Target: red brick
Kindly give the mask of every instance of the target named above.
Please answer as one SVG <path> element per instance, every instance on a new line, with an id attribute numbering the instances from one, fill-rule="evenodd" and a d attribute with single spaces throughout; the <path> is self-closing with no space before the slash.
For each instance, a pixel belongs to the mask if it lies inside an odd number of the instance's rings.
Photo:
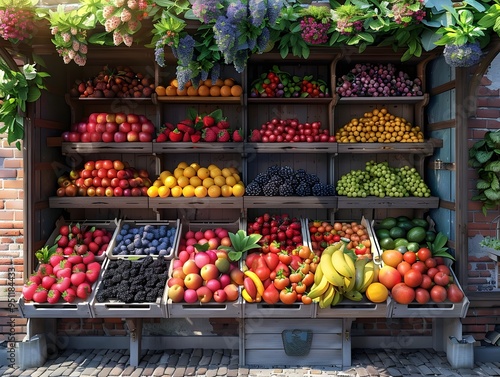
<path id="1" fill-rule="evenodd" d="M 22 190 L 24 184 L 22 180 L 15 179 L 17 180 L 3 180 L 3 187 L 9 189 L 15 189 Z"/>
<path id="2" fill-rule="evenodd" d="M 17 176 L 16 170 L 12 169 L 0 169 L 0 178 L 16 178 Z"/>
<path id="3" fill-rule="evenodd" d="M 23 160 L 21 159 L 7 159 L 5 160 L 4 161 L 4 168 L 22 168 L 23 166 Z"/>
<path id="4" fill-rule="evenodd" d="M 22 210 L 24 206 L 23 205 L 23 200 L 22 200 L 16 199 L 18 200 L 13 200 L 5 201 L 5 209 L 15 209 Z"/>

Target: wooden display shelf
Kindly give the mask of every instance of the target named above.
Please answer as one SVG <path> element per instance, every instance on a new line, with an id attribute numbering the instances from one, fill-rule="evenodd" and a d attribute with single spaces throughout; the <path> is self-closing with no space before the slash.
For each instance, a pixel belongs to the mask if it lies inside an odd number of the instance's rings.
<path id="1" fill-rule="evenodd" d="M 428 101 L 428 94 L 425 94 L 421 96 L 398 96 L 376 97 L 372 97 L 368 96 L 364 97 L 343 97 L 338 96 L 338 104 L 387 104 L 417 104 L 421 103 L 426 104 Z"/>
<path id="2" fill-rule="evenodd" d="M 198 96 L 156 96 L 157 95 L 153 96 L 153 102 L 172 103 L 191 103 L 195 104 L 202 103 L 228 104 L 243 104 L 243 96 L 235 97 L 232 96 L 228 97 L 224 97 L 220 96 L 216 97 L 206 96 L 208 97 Z"/>
<path id="3" fill-rule="evenodd" d="M 149 154 L 153 153 L 153 142 L 130 142 L 120 143 L 112 142 L 108 143 L 102 142 L 92 142 L 88 143 L 76 142 L 61 142 L 62 154 L 82 154 L 105 153 Z"/>
<path id="4" fill-rule="evenodd" d="M 143 97 L 139 98 L 123 97 L 102 98 L 84 97 L 72 97 L 66 94 L 66 102 L 69 104 L 75 104 L 79 102 L 79 101 L 83 102 L 87 102 L 98 105 L 96 104 L 110 105 L 114 103 L 119 103 L 134 102 L 144 104 L 153 104 L 153 97 L 147 97 L 149 98 Z"/>
<path id="5" fill-rule="evenodd" d="M 434 146 L 433 142 L 429 141 L 428 142 L 418 143 L 403 143 L 399 142 L 395 143 L 373 143 L 363 142 L 355 143 L 338 143 L 337 146 L 339 154 L 358 154 L 371 153 L 369 154 L 378 153 L 389 153 L 412 154 L 419 154 L 425 156 L 429 156 L 433 154 L 434 150 Z"/>
<path id="6" fill-rule="evenodd" d="M 243 300 L 242 307 L 243 318 L 314 318 L 315 312 L 315 304 L 304 304 L 300 302 L 295 302 L 297 303 L 287 305 L 282 303 L 278 303 L 273 305 L 264 302 L 256 303 L 249 303 Z"/>
<path id="7" fill-rule="evenodd" d="M 274 97 L 270 98 L 266 97 L 249 97 L 246 101 L 250 104 L 254 103 L 278 104 L 284 103 L 297 104 L 328 104 L 335 99 L 332 97 L 315 98 L 305 97 L 295 97 L 291 98 L 283 97 L 278 98 Z"/>
<path id="8" fill-rule="evenodd" d="M 149 207 L 156 209 L 181 208 L 215 209 L 230 208 L 242 209 L 244 205 L 243 197 L 236 197 L 232 196 L 230 197 L 224 197 L 212 198 L 208 197 L 202 198 L 190 197 L 192 198 L 179 197 L 175 198 L 171 197 L 161 198 L 158 197 L 154 198 L 149 198 Z"/>
<path id="9" fill-rule="evenodd" d="M 369 196 L 364 198 L 339 196 L 337 198 L 337 208 L 341 209 L 358 208 L 356 209 L 371 208 L 438 208 L 439 204 L 439 197 L 431 197 L 425 198 L 415 197 L 397 198 L 387 197 L 381 198 L 373 196 Z"/>
<path id="10" fill-rule="evenodd" d="M 170 298 L 166 303 L 166 309 L 168 314 L 168 318 L 241 318 L 241 296 L 239 296 L 237 300 L 220 303 L 213 301 L 205 303 L 198 302 L 194 303 L 188 303 L 184 302 L 174 303 Z"/>
<path id="11" fill-rule="evenodd" d="M 245 143 L 244 148 L 246 153 L 311 153 L 309 154 L 325 153 L 336 154 L 338 151 L 338 143 L 332 142 L 316 142 L 312 143 L 304 142 L 294 142 L 272 143 L 252 142 L 254 143 Z"/>
<path id="12" fill-rule="evenodd" d="M 140 209 L 148 208 L 148 197 L 142 196 L 132 197 L 134 196 L 126 197 L 104 197 L 100 196 L 88 197 L 56 197 L 49 197 L 49 207 L 52 208 L 115 208 L 142 208 Z"/>
<path id="13" fill-rule="evenodd" d="M 337 196 L 244 196 L 244 207 L 247 208 L 337 208 Z"/>
<path id="14" fill-rule="evenodd" d="M 170 153 L 242 153 L 244 149 L 243 143 L 233 142 L 225 142 L 213 143 L 201 142 L 197 143 L 187 142 L 154 142 L 152 145 L 152 152 L 157 154 Z"/>
<path id="15" fill-rule="evenodd" d="M 340 303 L 329 308 L 322 308 L 316 307 L 316 312 L 314 318 L 350 318 L 354 319 L 359 318 L 389 318 L 389 314 L 391 299 L 389 298 L 384 303 L 374 303 L 363 297 L 362 301 L 356 302 L 345 299 Z"/>

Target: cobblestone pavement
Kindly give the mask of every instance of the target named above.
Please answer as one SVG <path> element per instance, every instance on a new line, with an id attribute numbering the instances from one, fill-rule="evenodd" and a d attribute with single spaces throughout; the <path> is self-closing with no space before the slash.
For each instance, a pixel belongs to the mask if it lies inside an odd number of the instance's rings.
<path id="1" fill-rule="evenodd" d="M 4 366 L 0 366 L 0 376 L 60 377 L 64 376 L 75 377 L 98 376 L 132 377 L 161 376 L 177 377 L 190 376 L 213 377 L 230 377 L 234 376 L 253 377 L 265 376 L 270 377 L 339 376 L 353 377 L 388 376 L 500 376 L 500 362 L 476 363 L 474 369 L 452 369 L 444 352 L 420 350 L 366 350 L 352 349 L 352 366 L 343 368 L 337 367 L 299 367 L 295 368 L 279 366 L 265 367 L 255 365 L 239 367 L 238 351 L 222 350 L 204 350 L 200 349 L 180 350 L 145 351 L 138 367 L 128 366 L 129 356 L 127 350 L 72 350 L 62 352 L 49 358 L 43 366 L 35 369 L 15 369 Z"/>

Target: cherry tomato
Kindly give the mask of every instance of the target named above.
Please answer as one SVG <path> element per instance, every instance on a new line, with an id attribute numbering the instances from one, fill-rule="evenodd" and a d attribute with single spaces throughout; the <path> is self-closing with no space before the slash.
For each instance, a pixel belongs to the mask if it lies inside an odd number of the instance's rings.
<path id="1" fill-rule="evenodd" d="M 297 292 L 296 292 L 290 287 L 284 289 L 280 291 L 280 300 L 285 304 L 289 305 L 295 303 L 297 299 Z"/>

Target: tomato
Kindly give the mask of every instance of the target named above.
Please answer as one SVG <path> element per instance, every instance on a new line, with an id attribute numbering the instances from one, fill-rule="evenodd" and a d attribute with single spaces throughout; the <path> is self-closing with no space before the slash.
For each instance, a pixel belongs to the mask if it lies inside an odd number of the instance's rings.
<path id="1" fill-rule="evenodd" d="M 295 303 L 297 299 L 297 292 L 296 292 L 290 287 L 291 288 L 286 288 L 280 291 L 279 297 L 281 301 L 285 304 L 289 305 Z"/>
<path id="2" fill-rule="evenodd" d="M 417 256 L 419 260 L 425 262 L 427 259 L 432 257 L 432 253 L 429 248 L 423 247 L 417 251 Z"/>
<path id="3" fill-rule="evenodd" d="M 415 299 L 418 303 L 423 304 L 428 303 L 426 302 L 430 301 L 430 294 L 428 290 L 424 288 L 420 287 L 415 289 Z"/>
<path id="4" fill-rule="evenodd" d="M 333 242 L 338 242 L 342 239 L 341 238 L 339 235 L 335 234 L 334 233 L 333 240 L 332 238 Z"/>
<path id="5" fill-rule="evenodd" d="M 281 246 L 279 242 L 275 241 L 274 241 L 269 245 L 269 249 L 271 253 L 279 253 L 281 250 Z"/>
<path id="6" fill-rule="evenodd" d="M 415 252 L 411 251 L 408 251 L 404 253 L 403 256 L 404 261 L 409 262 L 407 263 L 412 264 L 416 262 L 417 258 L 417 256 Z"/>
<path id="7" fill-rule="evenodd" d="M 406 304 L 406 305 L 412 302 L 415 298 L 415 290 L 411 287 L 402 282 L 397 284 L 391 289 L 391 293 L 392 297 L 397 303 L 402 304 Z"/>
<path id="8" fill-rule="evenodd" d="M 308 287 L 312 285 L 314 282 L 314 273 L 312 272 L 310 272 L 304 276 L 302 280 L 302 284 L 303 284 Z"/>
<path id="9" fill-rule="evenodd" d="M 285 276 L 282 274 L 277 274 L 276 278 L 274 279 L 273 283 L 277 290 L 281 291 L 282 290 L 289 286 L 290 282 L 289 278 Z"/>
<path id="10" fill-rule="evenodd" d="M 333 241 L 333 237 L 334 235 L 332 233 L 324 231 L 326 232 L 323 235 L 323 239 L 328 242 Z"/>
<path id="11" fill-rule="evenodd" d="M 264 291 L 262 298 L 267 304 L 276 304 L 279 300 L 279 291 L 273 284 L 269 284 Z"/>
<path id="12" fill-rule="evenodd" d="M 456 303 L 462 302 L 463 298 L 464 298 L 464 294 L 458 286 L 458 285 L 453 283 L 448 286 L 447 291 L 447 296 L 450 301 Z"/>
<path id="13" fill-rule="evenodd" d="M 430 294 L 432 301 L 439 303 L 444 301 L 447 297 L 447 293 L 446 288 L 440 285 L 435 285 L 430 289 Z"/>
<path id="14" fill-rule="evenodd" d="M 435 267 L 441 272 L 443 272 L 448 275 L 451 275 L 451 271 L 449 267 L 443 264 L 444 265 L 439 265 Z"/>
<path id="15" fill-rule="evenodd" d="M 427 267 L 426 267 L 424 262 L 422 261 L 416 261 L 416 262 L 412 264 L 412 268 L 415 269 L 419 270 L 421 273 L 425 273 L 427 271 Z"/>
<path id="16" fill-rule="evenodd" d="M 301 281 L 302 281 L 303 276 L 300 272 L 299 270 L 292 270 L 289 277 L 291 283 L 297 283 Z"/>
<path id="17" fill-rule="evenodd" d="M 279 258 L 279 260 L 283 263 L 287 265 L 290 264 L 291 260 L 292 260 L 292 256 L 288 254 L 289 253 L 285 250 L 282 250 L 277 254 Z"/>
<path id="18" fill-rule="evenodd" d="M 302 303 L 307 305 L 312 304 L 312 299 L 306 295 L 302 295 L 301 299 Z"/>
<path id="19" fill-rule="evenodd" d="M 286 276 L 289 276 L 290 274 L 290 270 L 288 266 L 280 261 L 278 265 L 275 270 L 278 274 L 281 271 L 282 274 Z"/>
<path id="20" fill-rule="evenodd" d="M 419 270 L 411 269 L 405 273 L 404 278 L 403 277 L 404 283 L 413 288 L 420 286 L 423 280 L 422 274 Z"/>
<path id="21" fill-rule="evenodd" d="M 306 285 L 301 282 L 303 281 L 299 281 L 296 285 L 295 287 L 295 291 L 299 294 L 301 294 L 305 293 L 306 289 L 307 289 Z"/>
<path id="22" fill-rule="evenodd" d="M 310 269 L 309 266 L 311 265 L 308 263 L 302 263 L 300 266 L 300 270 L 301 274 L 305 275 L 309 273 Z"/>
<path id="23" fill-rule="evenodd" d="M 298 255 L 303 259 L 306 259 L 310 257 L 312 252 L 311 251 L 309 247 L 305 245 L 299 246 L 299 251 Z"/>
<path id="24" fill-rule="evenodd" d="M 428 290 L 432 287 L 434 283 L 433 284 L 432 278 L 427 275 L 428 274 L 423 274 L 422 277 L 422 282 L 420 285 L 420 287 L 425 289 Z"/>
<path id="25" fill-rule="evenodd" d="M 313 222 L 313 226 L 316 227 L 316 228 L 321 226 L 322 225 L 322 221 L 318 220 L 314 220 Z"/>
<path id="26" fill-rule="evenodd" d="M 403 261 L 403 254 L 396 250 L 387 249 L 389 250 L 384 250 L 381 257 L 385 265 L 391 266 L 395 268 L 397 268 L 398 264 Z"/>
<path id="27" fill-rule="evenodd" d="M 246 266 L 250 269 L 251 269 L 255 261 L 260 257 L 259 253 L 249 253 L 246 258 L 245 261 Z"/>
<path id="28" fill-rule="evenodd" d="M 426 273 L 428 277 L 429 276 L 432 280 L 434 277 L 439 271 L 436 267 L 432 267 L 428 269 Z"/>
<path id="29" fill-rule="evenodd" d="M 309 229 L 311 235 L 312 235 L 318 231 L 317 229 L 319 229 L 315 226 L 311 226 Z"/>
<path id="30" fill-rule="evenodd" d="M 389 289 L 392 289 L 394 286 L 402 281 L 402 277 L 398 270 L 396 268 L 389 266 L 386 265 L 379 269 L 378 280 Z"/>
<path id="31" fill-rule="evenodd" d="M 270 245 L 266 243 L 262 245 L 261 248 L 262 253 L 266 254 L 269 253 L 270 249 L 269 246 Z"/>
<path id="32" fill-rule="evenodd" d="M 445 286 L 447 286 L 450 282 L 450 276 L 445 273 L 446 272 L 438 271 L 435 275 L 433 279 L 434 283 L 438 285 Z"/>
<path id="33" fill-rule="evenodd" d="M 403 261 L 398 264 L 397 269 L 400 272 L 401 276 L 404 276 L 407 271 L 411 270 L 411 264 L 405 261 Z"/>
<path id="34" fill-rule="evenodd" d="M 277 266 L 280 260 L 279 261 L 279 256 L 275 253 L 268 253 L 263 256 L 263 257 L 267 265 L 270 270 L 274 270 Z"/>
<path id="35" fill-rule="evenodd" d="M 426 258 L 425 262 L 424 262 L 427 268 L 435 267 L 437 266 L 437 262 L 435 258 L 431 257 L 427 259 Z"/>
<path id="36" fill-rule="evenodd" d="M 323 241 L 323 232 L 322 234 L 319 230 L 318 232 L 314 233 L 314 239 L 316 242 L 320 242 Z"/>

